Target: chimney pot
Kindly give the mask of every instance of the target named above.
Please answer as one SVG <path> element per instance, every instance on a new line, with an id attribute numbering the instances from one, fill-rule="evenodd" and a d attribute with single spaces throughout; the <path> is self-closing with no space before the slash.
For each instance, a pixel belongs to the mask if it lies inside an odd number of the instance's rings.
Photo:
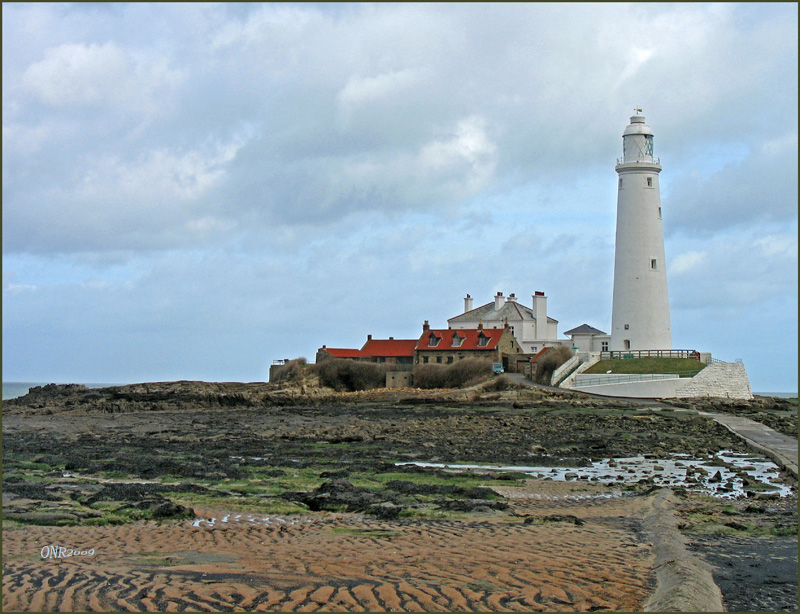
<path id="1" fill-rule="evenodd" d="M 367 339 L 368 341 L 372 340 L 372 335 L 370 334 L 367 335 Z"/>

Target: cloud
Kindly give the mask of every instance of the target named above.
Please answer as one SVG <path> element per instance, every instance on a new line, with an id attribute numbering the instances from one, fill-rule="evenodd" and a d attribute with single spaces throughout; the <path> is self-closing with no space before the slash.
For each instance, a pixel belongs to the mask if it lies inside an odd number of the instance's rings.
<path id="1" fill-rule="evenodd" d="M 776 313 L 795 282 L 796 240 L 789 231 L 797 221 L 797 5 L 788 4 L 588 4 L 579 6 L 555 4 L 69 4 L 5 3 L 3 16 L 3 249 L 17 276 L 5 294 L 4 331 L 17 336 L 8 357 L 36 346 L 29 331 L 54 326 L 47 319 L 55 309 L 87 334 L 101 321 L 108 338 L 103 357 L 131 364 L 152 350 L 137 335 L 163 349 L 150 372 L 156 372 L 209 330 L 230 359 L 245 342 L 253 345 L 236 369 L 273 351 L 281 356 L 362 335 L 365 327 L 397 336 L 459 309 L 461 296 L 546 290 L 555 317 L 570 326 L 586 322 L 603 329 L 610 307 L 616 189 L 615 160 L 621 153 L 621 134 L 634 107 L 641 107 L 656 135 L 670 277 L 676 313 L 729 318 L 730 327 L 756 329 L 749 313 Z M 184 371 L 212 370 L 220 361 L 212 340 L 195 342 Z M 63 343 L 75 340 L 74 329 L 62 321 Z M 147 373 L 148 360 L 141 358 L 135 373 Z"/>
<path id="2" fill-rule="evenodd" d="M 56 107 L 67 105 L 114 105 L 128 108 L 143 106 L 149 109 L 158 105 L 157 100 L 180 82 L 180 73 L 169 68 L 164 61 L 138 61 L 114 42 L 108 42 L 101 45 L 79 43 L 65 44 L 46 50 L 44 59 L 31 63 L 21 76 L 22 85 L 46 104 Z"/>
<path id="3" fill-rule="evenodd" d="M 680 275 L 693 270 L 704 262 L 707 256 L 706 252 L 695 250 L 681 253 L 673 257 L 668 267 L 668 270 L 671 276 Z"/>

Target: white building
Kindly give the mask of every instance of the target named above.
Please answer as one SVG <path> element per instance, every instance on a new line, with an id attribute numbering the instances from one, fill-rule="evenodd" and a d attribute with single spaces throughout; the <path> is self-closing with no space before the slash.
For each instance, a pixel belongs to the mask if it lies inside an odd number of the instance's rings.
<path id="1" fill-rule="evenodd" d="M 572 347 L 578 352 L 588 353 L 595 352 L 605 352 L 609 351 L 610 335 L 585 323 L 577 327 L 564 332 L 565 335 L 570 336 L 572 343 Z"/>
<path id="2" fill-rule="evenodd" d="M 468 329 L 477 328 L 480 323 L 484 329 L 503 328 L 507 323 L 524 353 L 534 353 L 540 351 L 543 347 L 560 345 L 568 341 L 559 341 L 557 330 L 558 321 L 547 315 L 547 298 L 544 292 L 537 291 L 532 296 L 532 307 L 528 307 L 518 302 L 514 293 L 505 298 L 502 292 L 498 292 L 493 301 L 473 309 L 473 299 L 468 293 L 464 301 L 464 313 L 447 320 L 449 329 Z"/>
<path id="3" fill-rule="evenodd" d="M 661 204 L 658 178 L 662 169 L 658 158 L 653 157 L 653 132 L 636 110 L 638 115 L 633 116 L 623 134 L 623 157 L 617 162 L 618 190 L 611 342 L 611 351 L 634 350 L 668 350 L 672 348 Z"/>

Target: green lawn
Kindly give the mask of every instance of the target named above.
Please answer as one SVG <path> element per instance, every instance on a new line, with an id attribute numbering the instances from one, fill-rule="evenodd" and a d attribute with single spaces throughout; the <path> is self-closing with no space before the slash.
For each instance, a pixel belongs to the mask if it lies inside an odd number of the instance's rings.
<path id="1" fill-rule="evenodd" d="M 677 358 L 644 357 L 642 358 L 602 360 L 583 372 L 589 374 L 604 374 L 609 372 L 621 374 L 679 373 L 681 377 L 693 377 L 707 365 L 695 359 Z"/>

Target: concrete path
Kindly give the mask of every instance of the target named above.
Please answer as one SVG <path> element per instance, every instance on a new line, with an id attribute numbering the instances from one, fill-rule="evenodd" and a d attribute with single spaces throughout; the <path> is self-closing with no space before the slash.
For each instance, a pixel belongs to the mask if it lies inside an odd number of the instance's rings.
<path id="1" fill-rule="evenodd" d="M 710 417 L 747 442 L 749 446 L 769 457 L 782 468 L 790 472 L 796 479 L 798 474 L 798 443 L 796 439 L 778 432 L 765 425 L 747 418 L 733 415 L 698 411 L 699 415 Z"/>

